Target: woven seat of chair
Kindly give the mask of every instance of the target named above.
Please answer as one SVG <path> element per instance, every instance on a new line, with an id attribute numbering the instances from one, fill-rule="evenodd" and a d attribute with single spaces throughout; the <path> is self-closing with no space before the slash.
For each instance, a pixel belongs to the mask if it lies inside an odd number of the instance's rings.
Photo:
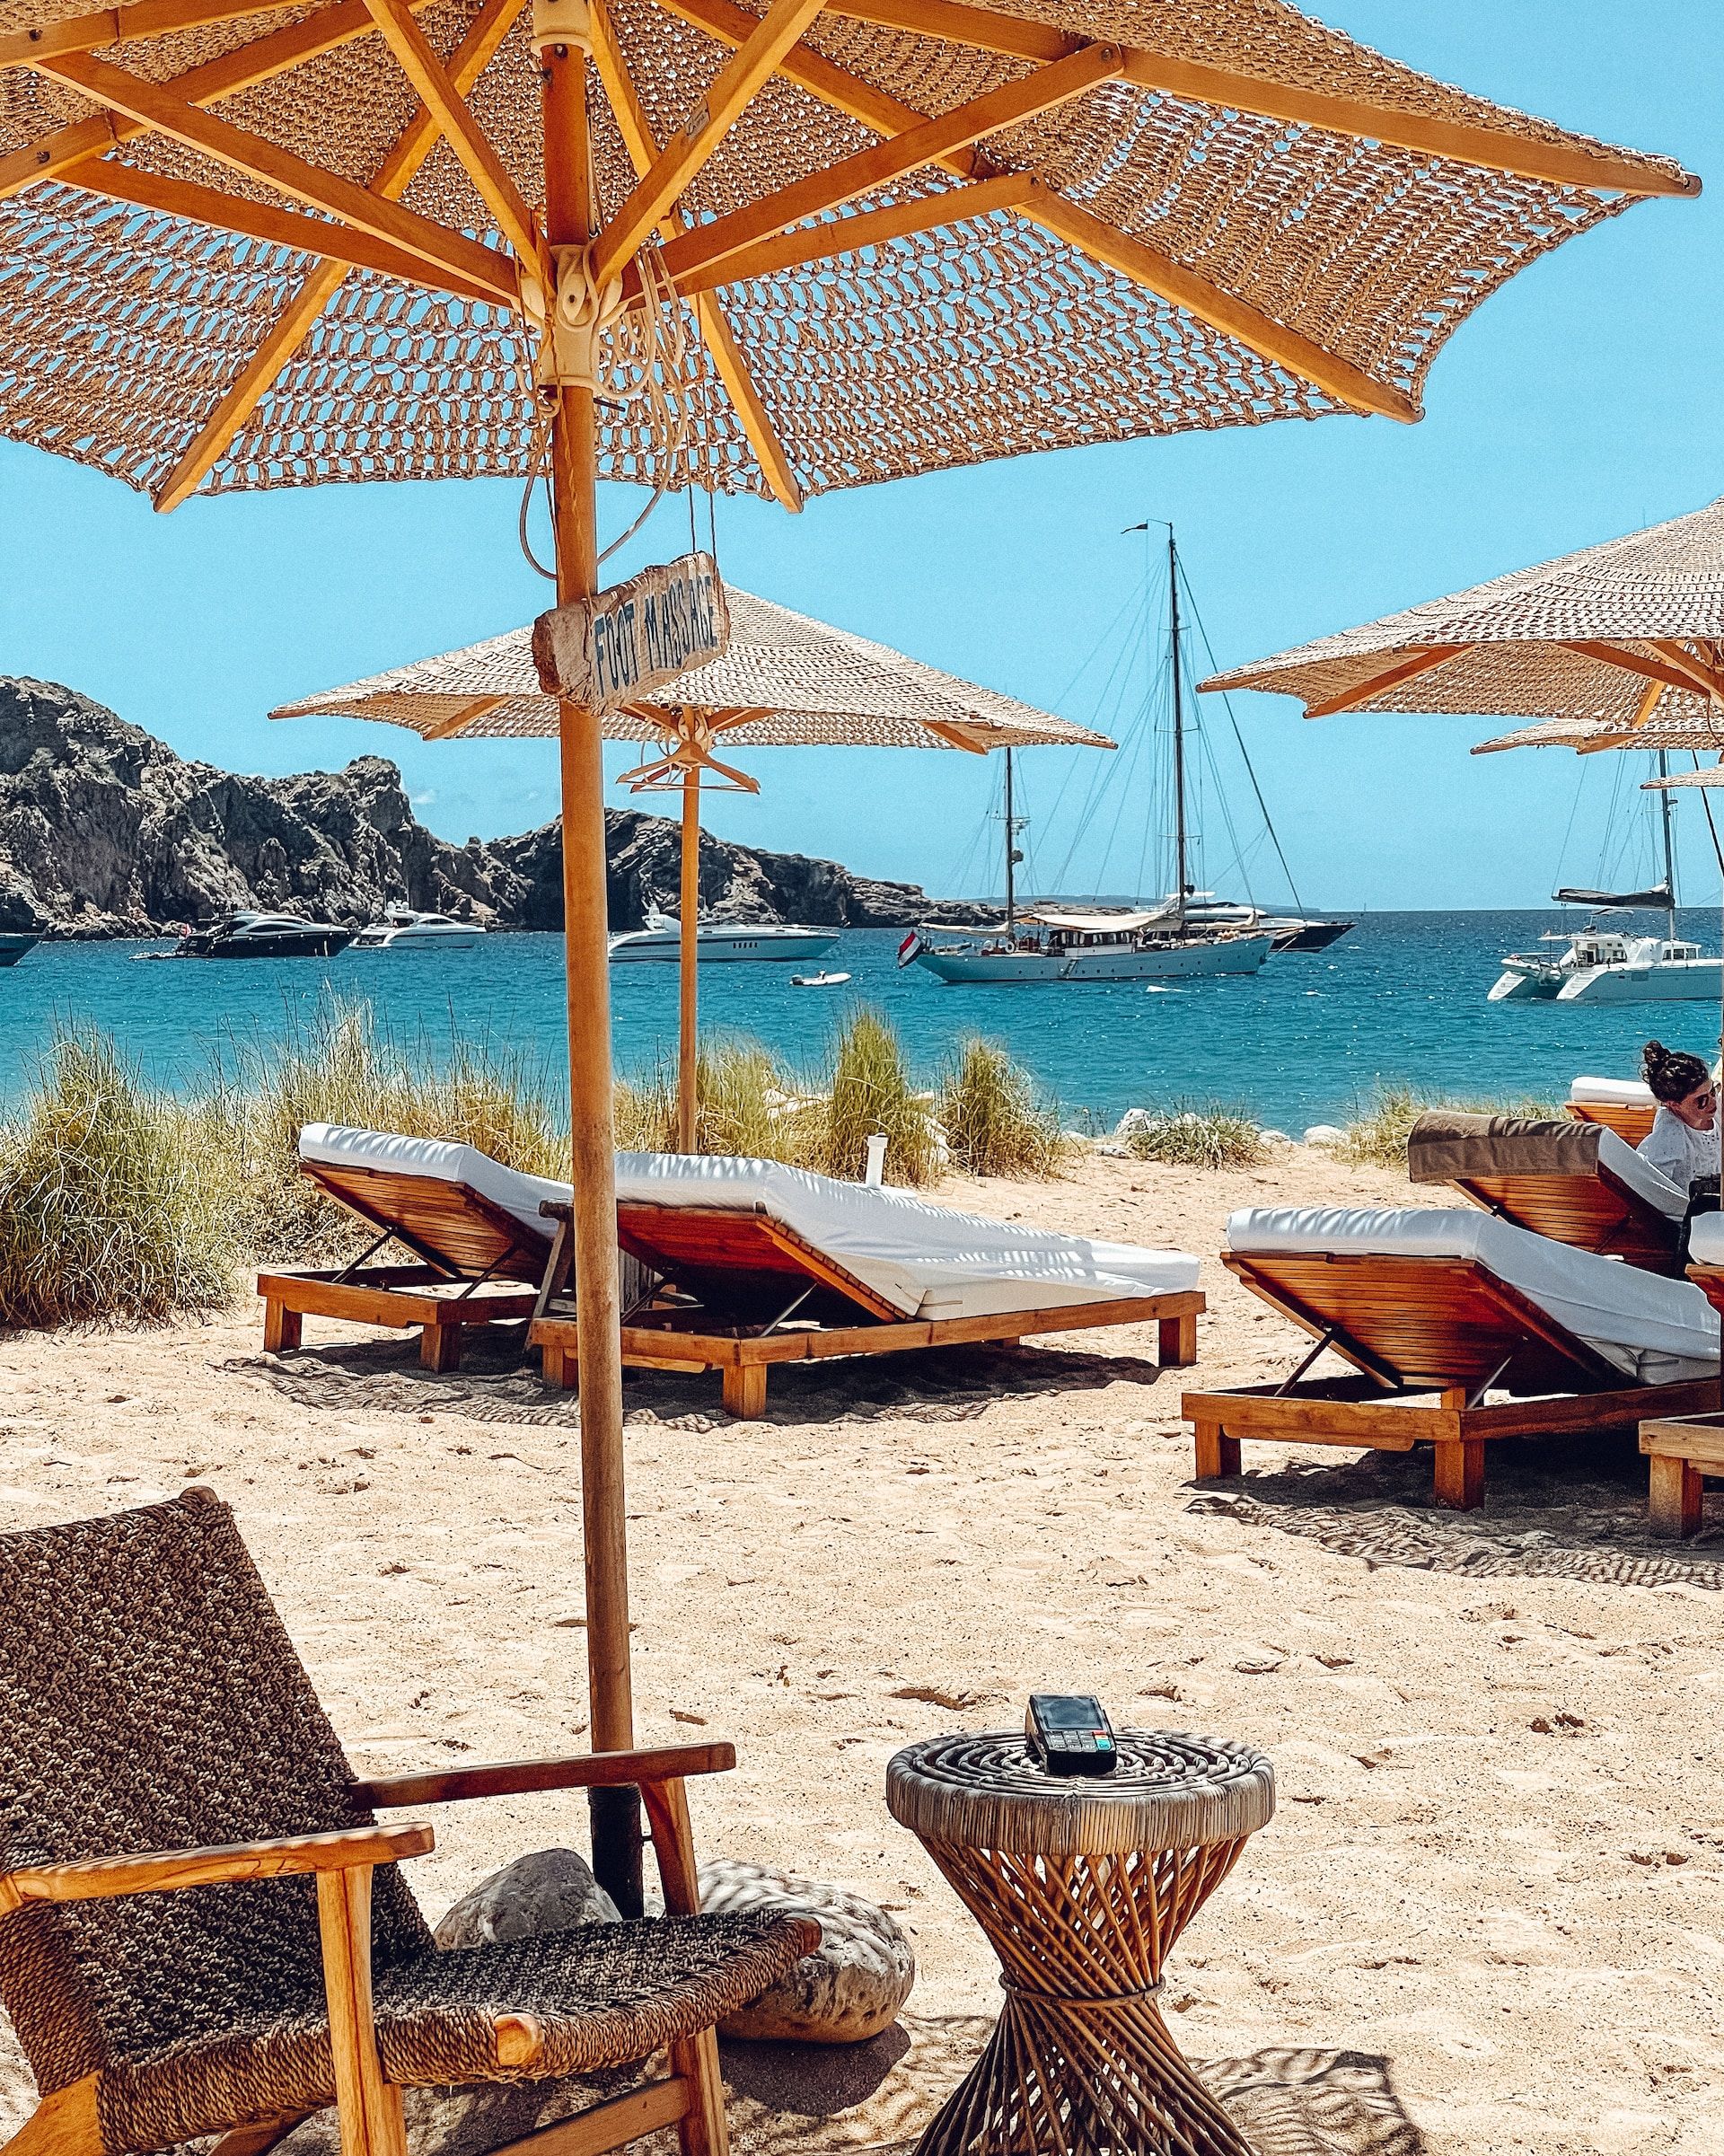
<path id="1" fill-rule="evenodd" d="M 818 1928 L 805 1918 L 755 1912 L 594 1925 L 479 1948 L 427 1954 L 379 1975 L 375 2016 L 385 2075 L 398 2086 L 433 2086 L 572 2076 L 638 2062 L 753 2000 L 818 1944 Z M 263 2012 L 221 2018 L 145 2058 L 118 2060 L 104 2074 L 101 2098 L 104 2140 L 112 2149 L 156 2150 L 242 2120 L 307 2110 L 330 2102 L 334 2090 L 327 2020 L 321 1989 Z M 498 2064 L 495 2018 L 531 2014 L 541 2030 L 541 2052 L 528 2068 Z"/>
<path id="2" fill-rule="evenodd" d="M 1118 1766 L 1113 1774 L 1094 1779 L 1051 1777 L 1036 1763 L 1021 1732 L 947 1736 L 911 1746 L 896 1754 L 888 1767 L 887 1797 L 893 1817 L 927 1841 L 1051 1856 L 1121 1853 L 1221 1843 L 1245 1836 L 1265 1824 L 1274 1808 L 1273 1769 L 1263 1755 L 1228 1740 L 1163 1731 L 1125 1730 L 1117 1735 Z"/>

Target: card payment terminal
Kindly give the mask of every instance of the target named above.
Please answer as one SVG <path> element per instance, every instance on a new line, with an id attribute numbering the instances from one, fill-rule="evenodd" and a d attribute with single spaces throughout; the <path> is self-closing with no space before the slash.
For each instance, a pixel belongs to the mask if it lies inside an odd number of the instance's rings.
<path id="1" fill-rule="evenodd" d="M 1051 1776 L 1102 1776 L 1113 1773 L 1117 1763 L 1115 1741 L 1109 1718 L 1097 1699 L 1089 1696 L 1036 1694 L 1030 1695 L 1024 1728 L 1033 1758 Z"/>

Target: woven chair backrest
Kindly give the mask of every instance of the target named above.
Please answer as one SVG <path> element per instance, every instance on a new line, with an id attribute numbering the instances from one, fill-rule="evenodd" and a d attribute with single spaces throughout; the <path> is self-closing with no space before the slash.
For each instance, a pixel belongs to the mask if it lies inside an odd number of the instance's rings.
<path id="1" fill-rule="evenodd" d="M 172 1500 L 107 1517 L 0 1536 L 0 1869 L 233 1843 L 367 1824 L 345 1756 L 225 1505 L 199 1491 Z M 240 1883 L 74 1904 L 30 1903 L 0 1921 L 0 1996 L 45 2094 L 109 2064 L 202 2030 L 229 2030 L 322 1997 L 315 1888 L 307 1878 Z M 375 1873 L 374 1957 L 385 1965 L 430 1947 L 423 1917 L 394 1866 Z"/>

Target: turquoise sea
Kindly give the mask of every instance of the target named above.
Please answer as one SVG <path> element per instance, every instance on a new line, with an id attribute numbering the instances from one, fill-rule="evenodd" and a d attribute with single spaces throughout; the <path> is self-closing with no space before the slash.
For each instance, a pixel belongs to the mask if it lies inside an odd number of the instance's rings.
<path id="1" fill-rule="evenodd" d="M 1326 953 L 1274 958 L 1256 977 L 1156 990 L 1140 986 L 948 987 L 894 963 L 899 930 L 849 932 L 822 964 L 854 975 L 845 989 L 810 991 L 790 986 L 791 965 L 716 965 L 702 974 L 702 1025 L 754 1034 L 792 1061 L 814 1057 L 846 1006 L 865 999 L 891 1016 L 919 1069 L 932 1074 L 966 1033 L 1003 1042 L 1075 1117 L 1086 1111 L 1111 1122 L 1130 1105 L 1219 1100 L 1296 1134 L 1311 1122 L 1341 1120 L 1380 1082 L 1410 1079 L 1452 1095 L 1561 1098 L 1575 1074 L 1632 1075 L 1649 1034 L 1698 1052 L 1716 1052 L 1720 1011 L 1702 1003 L 1599 1008 L 1486 1003 L 1500 955 L 1577 920 L 1551 911 L 1370 914 Z M 140 944 L 43 945 L 0 978 L 0 1099 L 24 1088 L 55 1024 L 106 1029 L 159 1083 L 194 1085 L 223 1046 L 303 1028 L 330 995 L 371 1002 L 380 1025 L 437 1055 L 454 1027 L 539 1059 L 554 1077 L 564 1055 L 560 937 L 494 936 L 471 953 L 347 953 L 329 962 L 130 964 Z M 673 966 L 628 966 L 611 973 L 619 1065 L 627 1069 L 673 1058 L 677 987 Z M 1682 915 L 1682 932 L 1716 949 L 1717 913 L 1695 908 Z"/>

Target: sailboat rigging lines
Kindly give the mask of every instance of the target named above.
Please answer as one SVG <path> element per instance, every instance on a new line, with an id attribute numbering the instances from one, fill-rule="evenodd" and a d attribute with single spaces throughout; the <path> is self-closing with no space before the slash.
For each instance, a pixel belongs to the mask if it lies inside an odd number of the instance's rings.
<path id="1" fill-rule="evenodd" d="M 1016 843 L 1028 821 L 1018 810 L 1012 753 L 1006 752 L 1004 783 L 1005 920 L 1001 928 L 944 931 L 942 941 L 923 936 L 912 954 L 914 962 L 948 984 L 1165 981 L 1253 973 L 1277 950 L 1324 948 L 1353 924 L 1269 916 L 1253 903 L 1241 905 L 1198 889 L 1192 874 L 1196 840 L 1191 816 L 1192 741 L 1214 770 L 1207 742 L 1189 717 L 1181 594 L 1190 597 L 1170 524 L 1165 550 L 1165 705 L 1171 740 L 1171 887 L 1163 898 L 1130 907 L 1081 900 L 1042 900 L 1025 909 L 1017 897 L 1017 870 L 1025 857 Z M 1159 687 L 1153 665 L 1151 570 L 1148 560 L 1139 624 L 1147 676 L 1139 723 L 1128 728 L 1122 796 L 1103 860 L 1129 805 L 1145 796 L 1130 786 L 1147 739 L 1155 734 Z M 1066 864 L 1067 870 L 1104 795 L 1094 775 Z M 1271 844 L 1286 866 L 1241 737 L 1237 741 Z M 1104 695 L 1129 668 L 1132 638 L 1110 665 Z M 1142 829 L 1146 858 L 1151 823 L 1146 814 Z M 1222 813 L 1234 837 L 1223 796 Z"/>

